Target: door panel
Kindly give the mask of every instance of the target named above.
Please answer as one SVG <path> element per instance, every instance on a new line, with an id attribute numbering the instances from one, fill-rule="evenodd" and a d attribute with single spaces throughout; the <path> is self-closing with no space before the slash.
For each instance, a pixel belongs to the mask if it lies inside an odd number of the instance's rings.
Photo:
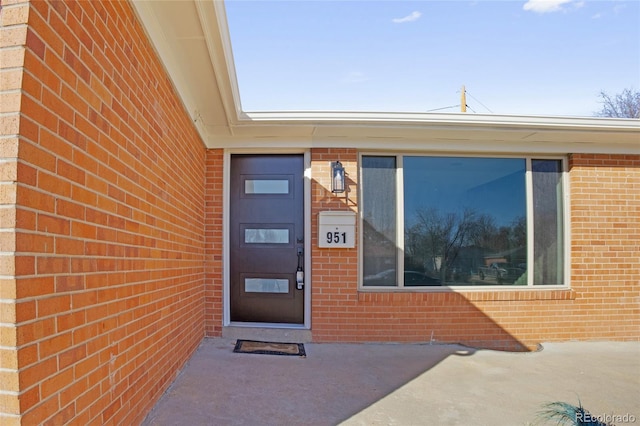
<path id="1" fill-rule="evenodd" d="M 232 321 L 247 322 L 289 323 L 300 324 L 304 323 L 304 290 L 298 290 L 296 284 L 296 273 L 298 266 L 304 266 L 303 258 L 297 256 L 304 246 L 304 229 L 303 178 L 304 160 L 302 155 L 231 155 L 230 215 L 230 291 L 231 309 L 230 316 Z"/>

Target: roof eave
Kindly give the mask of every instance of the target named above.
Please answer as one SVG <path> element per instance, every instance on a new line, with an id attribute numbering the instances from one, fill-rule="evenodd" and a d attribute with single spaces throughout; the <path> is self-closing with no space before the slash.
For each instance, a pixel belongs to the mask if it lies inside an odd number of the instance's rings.
<path id="1" fill-rule="evenodd" d="M 613 152 L 640 154 L 640 120 L 587 117 L 572 117 L 447 113 L 306 111 L 246 112 L 242 110 L 223 0 L 209 1 L 186 0 L 177 3 L 133 1 L 143 24 L 201 137 L 208 148 L 305 148 L 319 146 L 348 146 L 366 149 L 375 149 L 391 146 L 400 149 L 436 149 L 502 151 L 518 152 L 525 149 L 535 152 Z M 189 30 L 191 37 L 182 37 L 179 31 L 170 28 L 179 24 L 182 31 Z M 195 53 L 185 57 L 184 48 Z"/>

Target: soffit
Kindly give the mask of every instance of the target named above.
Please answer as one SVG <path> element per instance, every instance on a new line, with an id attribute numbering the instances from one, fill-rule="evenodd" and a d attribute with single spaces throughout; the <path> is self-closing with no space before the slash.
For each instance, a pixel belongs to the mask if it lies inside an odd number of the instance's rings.
<path id="1" fill-rule="evenodd" d="M 211 41 L 207 39 L 205 31 L 214 33 L 217 28 L 208 28 L 210 21 L 206 19 L 212 16 L 211 12 L 206 10 L 214 8 L 212 2 L 185 0 L 175 0 L 171 1 L 133 1 L 134 7 L 153 45 L 184 104 L 185 108 L 206 144 L 218 135 L 230 136 L 227 109 L 230 101 L 225 102 L 220 87 L 225 85 L 218 82 L 212 59 Z"/>
<path id="2" fill-rule="evenodd" d="M 136 11 L 206 146 L 210 148 L 266 148 L 351 147 L 366 149 L 419 149 L 462 150 L 474 152 L 544 152 L 555 153 L 578 152 L 640 153 L 640 120 L 463 114 L 423 114 L 336 112 L 286 112 L 250 113 L 242 111 L 233 62 L 233 54 L 222 1 L 175 0 L 171 1 L 133 1 Z"/>

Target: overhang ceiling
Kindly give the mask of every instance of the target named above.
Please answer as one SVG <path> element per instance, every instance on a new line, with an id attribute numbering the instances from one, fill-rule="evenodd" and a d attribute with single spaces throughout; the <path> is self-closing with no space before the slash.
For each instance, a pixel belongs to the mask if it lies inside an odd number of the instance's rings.
<path id="1" fill-rule="evenodd" d="M 325 147 L 352 147 L 364 149 L 425 150 L 480 152 L 532 152 L 541 153 L 598 152 L 640 154 L 640 120 L 568 117 L 523 116 L 476 114 L 325 112 L 270 112 L 254 113 L 242 111 L 224 5 L 222 0 L 182 0 L 144 1 L 134 0 L 134 7 L 204 143 L 209 148 L 259 149 Z"/>

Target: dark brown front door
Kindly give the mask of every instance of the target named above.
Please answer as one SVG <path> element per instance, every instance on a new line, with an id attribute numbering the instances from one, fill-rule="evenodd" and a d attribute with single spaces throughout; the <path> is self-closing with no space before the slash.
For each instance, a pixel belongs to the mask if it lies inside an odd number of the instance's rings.
<path id="1" fill-rule="evenodd" d="M 304 228 L 303 179 L 304 159 L 303 155 L 231 155 L 230 215 L 230 315 L 231 321 L 304 324 L 304 290 L 297 287 L 296 272 L 304 267 Z"/>

